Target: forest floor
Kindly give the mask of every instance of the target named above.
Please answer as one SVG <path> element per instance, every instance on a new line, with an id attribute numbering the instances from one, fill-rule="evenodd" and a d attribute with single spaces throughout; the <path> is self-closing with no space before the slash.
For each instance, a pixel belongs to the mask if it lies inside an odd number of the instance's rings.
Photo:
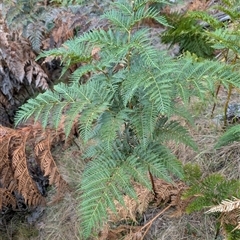
<path id="1" fill-rule="evenodd" d="M 33 225 L 29 225 L 26 220 L 32 217 L 31 213 L 27 213 L 23 216 L 21 213 L 14 216 L 6 227 L 6 231 L 1 233 L 0 240 L 23 240 L 27 239 L 36 240 L 66 240 L 71 239 L 81 240 L 78 236 L 79 226 L 80 220 L 78 216 L 78 193 L 76 192 L 81 176 L 84 167 L 84 163 L 81 158 L 81 143 L 79 139 L 75 139 L 72 145 L 63 151 L 61 145 L 55 147 L 53 151 L 53 155 L 65 180 L 69 183 L 71 189 L 59 203 L 40 209 L 42 214 Z M 172 150 L 184 164 L 189 163 L 197 163 L 201 168 L 205 175 L 212 173 L 220 173 L 228 177 L 228 179 L 239 179 L 240 161 L 240 148 L 237 142 L 217 150 L 213 148 L 217 140 L 221 134 L 223 123 L 217 123 L 217 119 L 211 119 L 211 113 L 212 105 L 201 102 L 196 102 L 192 101 L 191 110 L 196 113 L 195 117 L 195 126 L 191 130 L 191 135 L 197 143 L 199 147 L 199 152 L 195 152 L 191 149 L 182 145 L 175 145 L 169 144 Z M 205 214 L 204 211 L 186 214 L 176 217 L 171 217 L 172 209 L 169 209 L 158 217 L 152 224 L 144 238 L 146 240 L 205 240 L 224 239 L 223 235 L 217 231 L 217 225 L 216 218 L 209 214 Z M 137 225 L 143 226 L 144 224 L 152 219 L 164 209 L 164 207 L 159 207 L 149 206 L 147 210 L 139 220 Z M 215 110 L 215 116 L 222 113 L 223 108 L 227 95 L 227 91 L 223 90 L 219 93 L 220 102 Z M 240 95 L 236 92 L 232 94 L 231 103 L 240 103 Z M 49 197 L 54 194 L 54 188 L 49 191 Z M 124 237 L 121 239 L 130 239 Z M 107 238 L 115 240 L 115 238 Z M 98 239 L 105 239 L 99 237 Z"/>
<path id="2" fill-rule="evenodd" d="M 72 145 L 64 150 L 62 145 L 55 146 L 53 150 L 53 155 L 63 177 L 69 184 L 71 190 L 66 195 L 59 203 L 46 207 L 39 207 L 37 220 L 33 225 L 29 224 L 29 219 L 33 218 L 32 213 L 17 213 L 9 220 L 8 224 L 0 228 L 0 240 L 48 240 L 78 240 L 79 231 L 78 200 L 79 195 L 77 191 L 83 169 L 85 165 L 81 158 L 82 146 L 79 139 L 75 139 Z M 194 119 L 196 124 L 191 130 L 191 135 L 199 147 L 199 152 L 195 152 L 189 148 L 180 144 L 176 145 L 170 144 L 171 149 L 184 164 L 189 163 L 197 163 L 205 174 L 216 173 L 220 173 L 229 178 L 239 179 L 240 161 L 240 149 L 238 144 L 234 143 L 217 150 L 213 148 L 222 132 L 223 123 L 211 118 L 211 112 L 213 105 L 208 103 L 192 100 L 191 105 L 191 111 L 195 113 Z M 188 214 L 184 214 L 178 217 L 171 217 L 172 210 L 169 209 L 159 216 L 151 225 L 145 236 L 144 240 L 203 240 L 224 239 L 223 235 L 217 231 L 217 227 L 216 218 L 211 215 L 203 213 L 205 211 Z M 147 222 L 164 209 L 149 206 L 139 221 L 139 225 L 143 226 Z M 227 98 L 227 92 L 222 89 L 218 96 L 219 101 L 213 115 L 215 116 L 222 114 L 224 105 Z M 240 103 L 240 97 L 238 92 L 233 92 L 230 103 Z M 195 1 L 191 4 L 191 8 L 201 8 L 202 1 Z M 189 1 L 186 1 L 178 7 L 180 11 L 184 11 Z M 54 189 L 50 189 L 49 193 L 49 197 L 54 193 Z"/>

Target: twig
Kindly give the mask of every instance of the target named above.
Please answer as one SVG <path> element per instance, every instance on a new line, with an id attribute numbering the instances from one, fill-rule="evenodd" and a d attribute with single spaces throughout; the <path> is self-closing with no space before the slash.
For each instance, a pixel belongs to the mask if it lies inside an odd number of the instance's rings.
<path id="1" fill-rule="evenodd" d="M 162 214 L 172 206 L 172 204 L 169 205 L 165 208 L 153 218 L 141 228 L 141 231 L 147 227 L 147 228 L 144 233 L 141 239 L 142 240 L 143 240 L 146 234 L 150 228 L 153 222 Z"/>

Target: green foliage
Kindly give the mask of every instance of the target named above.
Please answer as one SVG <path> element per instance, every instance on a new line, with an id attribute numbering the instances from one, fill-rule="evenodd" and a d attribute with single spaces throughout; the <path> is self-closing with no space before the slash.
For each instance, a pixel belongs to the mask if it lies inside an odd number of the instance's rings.
<path id="1" fill-rule="evenodd" d="M 123 195 L 127 194 L 132 197 L 137 198 L 131 183 L 136 181 L 151 189 L 151 183 L 148 178 L 149 171 L 154 176 L 170 181 L 172 175 L 183 178 L 183 170 L 180 163 L 164 144 L 171 139 L 177 143 L 181 142 L 197 150 L 197 148 L 187 131 L 177 120 L 171 120 L 172 116 L 178 115 L 188 121 L 185 108 L 176 103 L 175 99 L 180 98 L 187 104 L 190 96 L 206 97 L 207 91 L 214 89 L 213 85 L 219 82 L 226 85 L 230 83 L 236 86 L 240 86 L 240 74 L 232 70 L 231 66 L 222 63 L 200 59 L 194 55 L 185 55 L 178 59 L 171 58 L 164 51 L 156 50 L 149 37 L 149 29 L 140 25 L 143 21 L 150 18 L 164 25 L 168 25 L 164 16 L 158 16 L 158 12 L 153 6 L 147 7 L 149 1 L 143 0 L 133 1 L 121 0 L 113 3 L 113 9 L 103 15 L 111 24 L 108 30 L 98 29 L 86 33 L 79 37 L 68 41 L 59 48 L 44 52 L 39 57 L 46 57 L 51 56 L 60 58 L 64 66 L 64 71 L 78 63 L 78 68 L 72 73 L 70 85 L 62 84 L 55 85 L 53 91 L 47 91 L 30 100 L 20 108 L 16 115 L 16 125 L 34 115 L 35 121 L 40 121 L 45 128 L 48 124 L 57 128 L 63 115 L 65 115 L 65 132 L 68 136 L 73 125 L 77 122 L 80 135 L 84 142 L 91 146 L 86 149 L 85 156 L 89 161 L 82 177 L 79 189 L 82 194 L 80 198 L 80 211 L 84 239 L 90 236 L 92 231 L 97 231 L 108 218 L 107 208 L 115 211 L 114 198 L 124 205 Z M 202 200 L 203 204 L 210 201 L 210 191 L 214 190 L 219 197 L 225 197 L 230 184 L 218 174 L 205 179 L 197 181 L 189 194 L 199 194 L 200 186 L 204 187 L 206 195 Z M 162 1 L 151 1 L 151 3 L 158 3 Z M 200 209 L 198 201 L 195 206 Z M 189 177 L 188 181 L 195 178 Z"/>
<path id="2" fill-rule="evenodd" d="M 186 14 L 182 14 L 182 15 L 174 13 L 169 15 L 167 18 L 168 22 L 174 27 L 168 29 L 161 37 L 162 43 L 169 43 L 172 45 L 178 43 L 180 47 L 180 52 L 187 51 L 195 54 L 200 57 L 209 58 L 213 57 L 213 53 L 214 49 L 212 48 L 212 44 L 208 42 L 208 39 L 205 31 L 199 20 L 201 20 L 203 24 L 208 24 L 215 29 L 221 26 L 221 23 L 214 18 L 207 14 L 206 12 L 195 11 L 193 12 L 189 12 Z"/>
<path id="3" fill-rule="evenodd" d="M 132 180 L 137 181 L 151 189 L 151 185 L 148 179 L 148 171 L 150 171 L 153 175 L 169 181 L 169 170 L 178 176 L 182 177 L 181 165 L 169 151 L 168 149 L 155 143 L 149 143 L 148 146 L 139 145 L 135 147 L 127 142 L 124 135 L 122 141 L 117 141 L 110 151 L 104 144 L 88 149 L 85 157 L 95 159 L 89 163 L 85 170 L 82 178 L 81 187 L 83 194 L 81 198 L 80 210 L 82 225 L 86 238 L 91 233 L 93 226 L 100 225 L 100 227 L 102 222 L 107 220 L 108 213 L 106 211 L 107 207 L 116 213 L 116 211 L 113 199 L 115 199 L 124 205 L 123 196 L 126 194 L 136 199 L 137 197 L 132 185 Z"/>
<path id="4" fill-rule="evenodd" d="M 183 198 L 195 197 L 194 199 L 188 206 L 186 210 L 189 213 L 196 211 L 199 211 L 208 207 L 218 204 L 224 199 L 228 199 L 233 196 L 239 197 L 240 191 L 239 193 L 240 185 L 240 181 L 235 179 L 227 180 L 223 175 L 219 174 L 212 174 L 208 176 L 204 177 L 198 165 L 193 165 L 189 164 L 184 166 L 185 180 L 189 184 L 190 188 L 183 194 Z"/>
<path id="5" fill-rule="evenodd" d="M 239 25 L 238 23 L 240 15 L 238 7 L 239 2 L 238 0 L 230 1 L 227 0 L 222 3 L 215 6 L 215 8 L 222 12 L 226 14 L 225 19 L 220 17 L 219 19 L 212 16 L 207 12 L 193 11 L 189 11 L 183 14 L 178 14 L 174 13 L 169 15 L 167 18 L 168 22 L 174 27 L 170 28 L 163 34 L 162 39 L 163 43 L 171 43 L 171 45 L 178 43 L 181 51 L 188 51 L 195 54 L 200 57 L 209 58 L 213 57 L 213 53 L 214 49 L 223 50 L 232 50 L 239 53 Z M 228 26 L 229 20 L 230 22 L 231 27 Z"/>
<path id="6" fill-rule="evenodd" d="M 235 229 L 235 231 L 233 226 L 229 224 L 225 224 L 224 227 L 224 229 L 226 233 L 226 239 L 229 240 L 236 240 L 240 239 L 240 231 L 239 229 Z"/>
<path id="7" fill-rule="evenodd" d="M 220 148 L 220 147 L 231 143 L 235 141 L 239 142 L 240 140 L 240 129 L 239 125 L 235 125 L 235 126 L 230 127 L 218 140 L 217 144 L 215 146 L 216 148 Z"/>
<path id="8" fill-rule="evenodd" d="M 240 181 L 235 179 L 229 180 L 221 174 L 216 174 L 216 173 L 205 176 L 197 164 L 186 164 L 184 167 L 184 181 L 189 185 L 189 189 L 184 192 L 182 198 L 185 199 L 193 199 L 187 207 L 186 212 L 191 213 L 197 211 L 206 210 L 206 209 L 215 205 L 219 205 L 223 200 L 232 198 L 233 196 L 238 198 L 240 195 Z M 218 213 L 214 213 L 217 217 L 217 227 L 219 232 L 220 225 L 224 230 L 226 239 L 232 240 L 239 239 L 239 230 L 234 230 L 235 227 L 227 222 L 224 221 L 224 216 Z M 221 215 L 223 218 L 223 220 L 221 220 Z M 216 212 L 215 210 L 211 212 Z"/>

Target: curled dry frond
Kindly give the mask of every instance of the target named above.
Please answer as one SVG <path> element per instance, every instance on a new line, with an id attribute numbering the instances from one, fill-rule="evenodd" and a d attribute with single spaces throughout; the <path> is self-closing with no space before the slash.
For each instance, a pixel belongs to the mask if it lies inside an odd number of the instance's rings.
<path id="1" fill-rule="evenodd" d="M 228 224 L 233 225 L 231 226 L 236 226 L 233 230 L 233 231 L 238 229 L 239 231 L 240 227 L 240 200 L 239 198 L 233 197 L 233 199 L 232 200 L 228 199 L 222 201 L 219 205 L 212 207 L 207 211 L 205 212 L 208 213 L 221 212 L 220 219 L 220 221 L 222 226 Z"/>
<path id="2" fill-rule="evenodd" d="M 35 86 L 43 89 L 47 89 L 48 87 L 47 81 L 48 77 L 41 67 L 35 62 L 36 56 L 32 50 L 29 41 L 19 36 L 18 34 L 9 32 L 4 21 L 0 25 L 0 65 L 3 69 L 6 65 L 9 70 L 13 75 L 17 82 L 23 83 L 25 77 L 30 85 L 32 82 L 35 82 Z M 10 81 L 12 77 L 5 77 L 2 81 Z M 5 85 L 10 85 L 13 87 L 13 81 L 12 84 L 6 82 Z"/>
<path id="3" fill-rule="evenodd" d="M 240 199 L 233 197 L 233 200 L 228 200 L 230 199 L 224 200 L 221 202 L 222 203 L 209 209 L 206 213 L 219 212 L 229 212 L 235 209 L 236 209 L 240 208 Z"/>

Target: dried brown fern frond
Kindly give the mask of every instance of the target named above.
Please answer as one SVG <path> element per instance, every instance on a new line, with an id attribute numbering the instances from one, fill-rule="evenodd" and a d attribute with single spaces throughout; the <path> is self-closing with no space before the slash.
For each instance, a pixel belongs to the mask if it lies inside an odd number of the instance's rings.
<path id="1" fill-rule="evenodd" d="M 222 204 L 220 204 L 211 208 L 207 211 L 206 212 L 206 213 L 221 212 L 229 212 L 235 209 L 239 209 L 240 207 L 240 199 L 233 197 L 233 200 L 228 200 L 230 199 L 224 200 L 220 203 Z"/>
<path id="2" fill-rule="evenodd" d="M 8 149 L 7 147 L 8 154 L 11 160 L 11 170 L 13 173 L 13 178 L 17 183 L 16 190 L 23 196 L 25 201 L 27 205 L 32 206 L 40 205 L 45 203 L 45 199 L 41 194 L 38 189 L 28 170 L 27 161 L 26 150 L 27 141 L 31 134 L 31 131 L 28 131 L 28 129 L 24 129 L 24 131 L 12 130 L 8 130 L 10 133 L 10 144 Z"/>
<path id="3" fill-rule="evenodd" d="M 150 190 L 138 183 L 133 183 L 135 190 L 137 194 L 137 200 L 133 199 L 128 196 L 124 196 L 124 200 L 125 206 L 121 205 L 119 202 L 115 201 L 116 211 L 117 209 L 117 214 L 116 214 L 109 210 L 109 222 L 107 223 L 99 234 L 98 239 L 117 239 L 121 238 L 126 239 L 142 239 L 157 216 L 156 216 L 148 223 L 142 227 L 140 226 L 133 226 L 118 224 L 124 221 L 132 221 L 137 222 L 137 217 L 141 216 L 148 209 L 150 204 L 158 206 L 160 205 L 163 206 L 167 205 L 166 209 L 171 208 L 171 213 L 170 217 L 177 217 L 181 216 L 192 199 L 187 199 L 182 200 L 181 196 L 183 192 L 187 189 L 187 186 L 181 181 L 173 183 L 170 183 L 158 178 L 153 178 L 155 194 Z M 114 223 L 113 225 L 110 223 Z"/>
<path id="4" fill-rule="evenodd" d="M 236 226 L 233 231 L 239 229 L 240 229 L 240 199 L 233 197 L 233 200 L 229 200 L 229 199 L 224 200 L 218 205 L 211 208 L 207 211 L 205 212 L 208 213 L 221 212 L 220 218 L 221 226 L 224 226 L 225 224 L 229 224 L 233 226 Z"/>
<path id="5" fill-rule="evenodd" d="M 140 226 L 120 225 L 113 229 L 112 230 L 108 224 L 104 224 L 106 225 L 104 226 L 96 239 L 97 240 L 115 239 L 132 240 L 141 240 L 143 235 L 141 232 L 141 226 Z"/>
<path id="6" fill-rule="evenodd" d="M 59 47 L 66 41 L 72 38 L 76 35 L 79 35 L 90 30 L 95 29 L 100 27 L 105 29 L 109 24 L 106 19 L 100 19 L 99 16 L 91 16 L 92 14 L 87 12 L 92 10 L 90 6 L 88 10 L 84 7 L 79 7 L 77 11 L 73 12 L 73 11 L 62 9 L 54 10 L 48 14 L 49 16 L 47 21 L 51 20 L 54 24 L 53 29 L 48 33 L 46 38 L 42 42 L 43 50 L 48 50 L 54 48 Z"/>
<path id="7" fill-rule="evenodd" d="M 62 128 L 57 131 L 49 129 L 43 130 L 40 124 L 24 127 L 20 129 L 11 129 L 0 125 L 0 153 L 1 151 L 0 160 L 0 209 L 4 206 L 11 205 L 14 207 L 13 200 L 19 192 L 28 206 L 33 206 L 45 204 L 45 196 L 38 183 L 34 178 L 32 171 L 33 171 L 32 165 L 37 164 L 41 169 L 46 177 L 49 177 L 49 183 L 55 185 L 57 188 L 57 198 L 61 197 L 68 189 L 67 184 L 62 177 L 51 154 L 51 148 L 52 144 L 59 140 L 59 135 L 62 134 Z M 32 161 L 33 157 L 37 161 Z"/>
<path id="8" fill-rule="evenodd" d="M 5 188 L 0 188 L 0 204 L 1 208 L 6 207 L 9 205 L 13 207 L 15 210 L 16 206 L 16 200 L 15 198 L 9 190 Z"/>
<path id="9" fill-rule="evenodd" d="M 28 40 L 20 37 L 18 33 L 10 32 L 0 15 L 0 112 L 1 118 L 0 123 L 6 126 L 10 126 L 13 122 L 13 116 L 18 107 L 35 94 L 35 93 L 48 88 L 48 76 L 41 67 L 35 60 L 36 56 L 32 50 Z"/>
<path id="10" fill-rule="evenodd" d="M 171 215 L 173 217 L 177 217 L 181 216 L 184 212 L 189 203 L 192 201 L 192 198 L 186 199 L 182 199 L 182 193 L 188 188 L 186 184 L 180 181 L 179 182 L 171 183 L 165 181 L 161 179 L 155 179 L 154 181 L 156 198 L 155 196 L 155 204 L 158 205 L 164 203 L 170 203 L 173 208 L 174 206 L 175 210 Z"/>
<path id="11" fill-rule="evenodd" d="M 16 190 L 17 188 L 17 182 L 15 178 L 14 180 L 14 173 L 12 169 L 11 162 L 9 156 L 9 151 L 11 144 L 11 139 L 13 135 L 13 131 L 8 131 L 8 128 L 2 127 L 0 124 L 0 154 L 1 152 L 0 159 L 0 186 L 1 188 L 9 190 L 9 192 L 12 192 Z M 0 207 L 1 209 L 1 204 Z"/>
<path id="12" fill-rule="evenodd" d="M 78 14 L 74 14 L 71 12 L 65 10 L 57 11 L 57 15 L 55 15 L 53 21 L 54 23 L 54 27 L 48 35 L 49 36 L 42 41 L 43 49 L 46 50 L 61 46 L 65 41 L 71 38 L 73 38 L 74 34 L 74 29 L 77 25 L 73 25 L 73 17 Z"/>
<path id="13" fill-rule="evenodd" d="M 68 187 L 65 181 L 62 177 L 59 171 L 53 158 L 50 150 L 55 136 L 49 132 L 45 131 L 47 132 L 43 132 L 41 136 L 39 141 L 36 141 L 34 151 L 36 155 L 38 161 L 44 173 L 44 176 L 48 176 L 49 178 L 49 184 L 51 185 L 55 185 L 57 188 L 57 196 L 54 200 L 54 201 L 62 197 L 68 188 Z"/>
<path id="14" fill-rule="evenodd" d="M 42 89 L 46 89 L 48 85 L 47 82 L 47 78 L 48 78 L 46 74 L 43 70 L 35 61 L 36 56 L 32 50 L 31 46 L 28 40 L 20 36 L 19 34 L 9 31 L 4 21 L 2 19 L 0 27 L 0 51 L 1 49 L 0 55 L 1 65 L 8 68 L 18 82 L 23 83 L 25 76 L 30 84 L 34 78 L 36 88 L 37 87 L 41 87 Z M 6 81 L 8 79 L 3 79 Z"/>
<path id="15" fill-rule="evenodd" d="M 124 220 L 131 220 L 136 222 L 137 213 L 138 214 L 142 215 L 142 214 L 148 207 L 150 202 L 154 200 L 154 196 L 152 192 L 150 190 L 143 186 L 137 183 L 133 183 L 135 191 L 136 191 L 137 195 L 137 201 L 134 199 L 128 196 L 124 196 L 124 200 L 125 206 L 124 206 L 117 201 L 115 199 L 115 204 L 117 211 L 117 215 L 111 211 L 109 211 L 109 220 L 112 222 L 118 222 Z"/>

